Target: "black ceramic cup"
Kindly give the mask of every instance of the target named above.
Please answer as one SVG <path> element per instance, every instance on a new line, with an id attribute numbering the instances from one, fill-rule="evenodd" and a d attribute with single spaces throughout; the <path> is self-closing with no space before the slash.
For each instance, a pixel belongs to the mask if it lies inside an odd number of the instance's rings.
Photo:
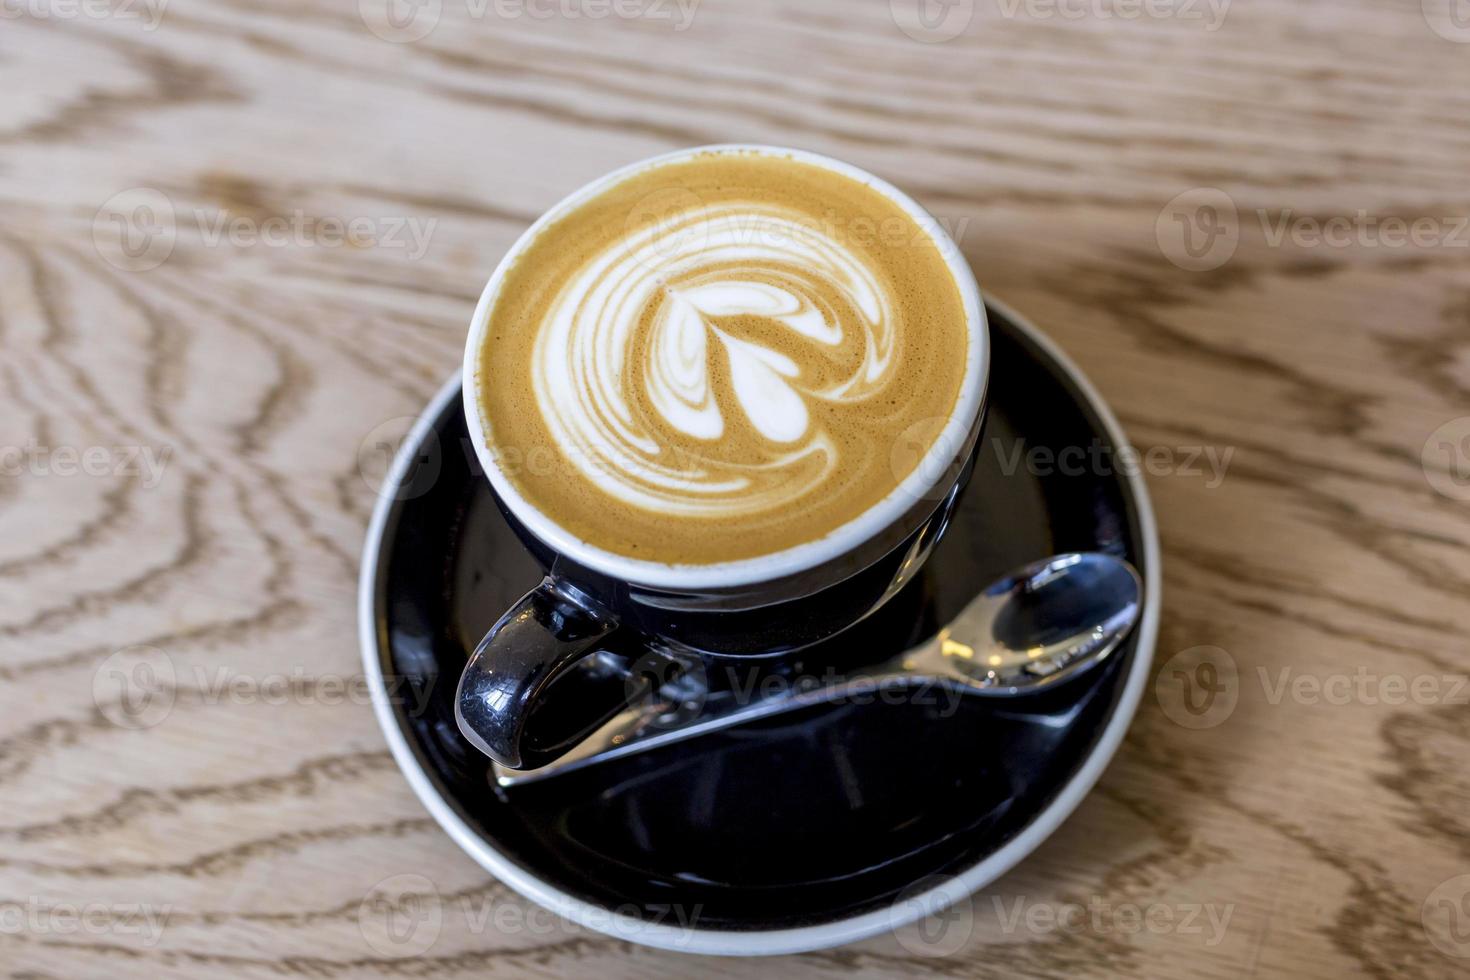
<path id="1" fill-rule="evenodd" d="M 972 467 L 972 455 L 984 421 L 990 347 L 981 295 L 972 273 L 954 243 L 935 219 L 891 184 L 845 163 L 802 151 L 744 145 L 694 148 L 656 157 L 609 174 L 568 197 L 528 229 L 492 274 L 474 314 L 464 360 L 464 408 L 475 452 L 507 520 L 545 571 L 545 579 L 492 625 L 465 668 L 456 697 L 456 718 L 462 733 L 476 747 L 509 769 L 534 768 L 554 760 L 642 691 L 651 657 L 663 671 L 677 671 L 692 659 L 775 657 L 800 651 L 854 626 L 894 596 L 916 575 L 943 533 Z M 521 497 L 485 437 L 478 365 L 489 318 L 506 271 L 546 225 L 605 189 L 641 171 L 707 152 L 766 153 L 800 160 L 864 182 L 899 205 L 938 246 L 961 293 L 969 328 L 965 377 L 950 415 L 927 428 L 917 463 L 883 500 L 822 538 L 759 557 L 715 564 L 668 564 L 618 555 L 577 537 Z"/>

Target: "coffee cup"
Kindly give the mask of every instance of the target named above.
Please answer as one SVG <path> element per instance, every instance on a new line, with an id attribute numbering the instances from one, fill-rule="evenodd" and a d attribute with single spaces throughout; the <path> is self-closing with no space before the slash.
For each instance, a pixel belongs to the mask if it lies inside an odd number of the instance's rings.
<path id="1" fill-rule="evenodd" d="M 597 179 L 553 207 L 512 246 L 487 283 L 471 322 L 463 368 L 463 398 L 471 441 L 503 515 L 544 571 L 544 579 L 494 623 L 471 657 L 457 687 L 455 719 L 472 745 L 510 769 L 536 768 L 555 759 L 624 705 L 651 659 L 677 670 L 693 661 L 788 656 L 835 637 L 878 609 L 915 577 L 942 534 L 967 481 L 984 418 L 990 351 L 981 293 L 958 248 L 935 219 L 893 185 L 846 163 L 804 151 L 752 145 L 727 145 L 678 151 L 645 160 Z M 519 410 L 486 396 L 497 376 L 486 368 L 486 346 L 500 343 L 508 328 L 491 324 L 511 278 L 527 276 L 528 264 L 555 258 L 544 236 L 584 207 L 641 180 L 654 188 L 667 168 L 724 161 L 791 169 L 792 186 L 829 175 L 843 193 L 875 195 L 917 233 L 925 260 L 947 275 L 965 355 L 933 358 L 935 371 L 950 371 L 941 409 L 908 406 L 922 417 L 896 416 L 892 436 L 857 441 L 870 469 L 886 458 L 892 485 L 854 513 L 838 511 L 808 539 L 770 545 L 759 535 L 806 507 L 770 507 L 745 535 L 740 515 L 702 525 L 682 516 L 719 499 L 728 480 L 712 489 L 653 482 L 645 471 L 621 465 L 626 449 L 593 459 L 567 452 L 558 457 L 569 472 L 525 476 L 526 456 L 496 441 L 490 402 L 504 416 Z M 854 264 L 835 254 L 823 230 L 760 220 L 741 229 L 738 213 L 713 218 L 701 211 L 697 247 L 713 269 L 728 270 L 735 254 L 770 267 L 744 281 L 745 292 L 699 279 L 714 305 L 735 294 L 783 314 L 805 342 L 843 315 L 857 317 L 870 303 Z M 709 344 L 725 344 L 721 376 L 702 381 L 680 360 L 668 376 L 707 397 L 675 420 L 708 444 L 708 422 L 722 404 L 708 389 L 745 411 L 725 410 L 725 429 L 747 423 L 761 430 L 754 438 L 771 459 L 799 460 L 831 397 L 807 411 L 790 402 L 791 356 L 758 351 L 743 361 L 752 343 L 733 334 L 747 319 L 716 316 Z M 604 541 L 532 498 L 539 483 L 556 490 L 581 479 L 593 494 L 608 489 L 609 513 L 642 492 L 660 491 L 670 503 L 667 539 L 655 529 L 628 543 L 611 530 Z M 598 276 L 577 300 L 579 312 L 605 294 L 609 268 L 650 289 L 669 290 L 663 272 L 633 265 L 640 253 L 619 243 L 616 258 L 595 267 Z M 579 362 L 578 321 L 568 314 L 552 356 L 571 363 L 564 377 L 583 378 L 614 356 L 604 335 L 589 339 Z M 805 261 L 835 263 L 827 276 L 858 296 L 802 300 L 802 281 L 786 282 Z M 599 421 L 550 383 L 563 402 L 536 388 L 551 429 Z M 810 495 L 812 513 L 844 491 L 842 453 L 826 452 L 825 483 Z M 893 339 L 872 333 L 860 376 L 876 376 Z M 806 462 L 769 484 L 784 493 L 817 470 Z M 758 247 L 726 250 L 722 236 L 752 232 L 764 235 Z M 657 370 L 633 376 L 661 402 Z M 700 552 L 699 526 L 729 554 Z M 672 349 L 686 351 L 701 342 L 684 326 Z M 661 328 L 630 316 L 622 332 Z M 799 436 L 789 418 L 804 411 L 813 413 Z M 625 424 L 628 409 L 607 414 L 613 425 Z M 913 291 L 913 281 L 902 279 L 883 288 Z M 609 319 L 593 308 L 587 323 Z M 800 309 L 781 305 L 793 294 Z M 923 352 L 916 338 L 906 350 Z"/>

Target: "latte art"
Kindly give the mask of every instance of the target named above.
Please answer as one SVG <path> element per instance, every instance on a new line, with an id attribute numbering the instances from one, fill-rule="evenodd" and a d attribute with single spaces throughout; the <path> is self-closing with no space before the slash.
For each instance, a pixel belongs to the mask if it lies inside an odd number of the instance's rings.
<path id="1" fill-rule="evenodd" d="M 500 468 L 527 500 L 578 537 L 614 553 L 674 563 L 727 561 L 777 551 L 826 535 L 886 497 L 914 468 L 894 446 L 951 414 L 964 381 L 969 339 L 964 303 L 937 243 L 898 204 L 856 180 L 794 160 L 749 154 L 710 154 L 644 171 L 575 206 L 542 228 L 504 276 L 484 338 L 479 383 L 481 421 Z M 906 232 L 891 241 L 868 230 L 895 224 Z"/>
<path id="2" fill-rule="evenodd" d="M 833 409 L 859 405 L 887 384 L 896 366 L 892 311 L 877 273 L 847 247 L 782 209 L 727 206 L 701 209 L 618 240 L 569 281 L 550 307 L 535 346 L 533 375 L 538 407 L 561 451 L 605 492 L 641 509 L 701 517 L 736 517 L 791 503 L 812 492 L 842 464 L 840 448 L 808 405 L 817 401 Z M 757 317 L 779 334 L 779 347 L 740 334 L 739 321 Z M 822 377 L 821 361 L 846 360 L 851 366 L 834 377 Z M 731 398 L 717 399 L 714 373 L 722 372 Z"/>

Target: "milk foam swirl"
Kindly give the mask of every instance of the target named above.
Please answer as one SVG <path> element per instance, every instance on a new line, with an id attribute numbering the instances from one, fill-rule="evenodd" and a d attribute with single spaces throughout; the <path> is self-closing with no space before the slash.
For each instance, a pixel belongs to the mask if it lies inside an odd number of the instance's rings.
<path id="1" fill-rule="evenodd" d="M 549 305 L 534 344 L 532 377 L 537 406 L 560 451 L 599 489 L 639 509 L 684 516 L 736 517 L 792 503 L 813 491 L 841 465 L 837 443 L 824 428 L 823 417 L 854 407 L 881 390 L 896 369 L 897 351 L 891 301 L 876 271 L 836 236 L 801 214 L 766 203 L 691 207 L 670 220 L 632 230 L 584 261 Z M 776 327 L 780 350 L 737 328 L 755 318 Z"/>

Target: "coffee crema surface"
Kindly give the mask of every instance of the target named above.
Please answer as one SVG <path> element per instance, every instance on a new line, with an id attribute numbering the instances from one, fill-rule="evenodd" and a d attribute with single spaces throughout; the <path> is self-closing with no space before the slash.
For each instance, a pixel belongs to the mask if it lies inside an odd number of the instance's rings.
<path id="1" fill-rule="evenodd" d="M 954 410 L 966 373 L 969 337 L 963 299 L 938 244 L 901 206 L 856 179 L 794 159 L 747 152 L 712 152 L 642 170 L 577 205 L 541 229 L 502 277 L 478 357 L 478 391 L 487 444 L 503 472 L 527 501 L 581 540 L 616 554 L 672 564 L 708 564 L 765 555 L 822 538 L 886 498 L 910 474 Z"/>

